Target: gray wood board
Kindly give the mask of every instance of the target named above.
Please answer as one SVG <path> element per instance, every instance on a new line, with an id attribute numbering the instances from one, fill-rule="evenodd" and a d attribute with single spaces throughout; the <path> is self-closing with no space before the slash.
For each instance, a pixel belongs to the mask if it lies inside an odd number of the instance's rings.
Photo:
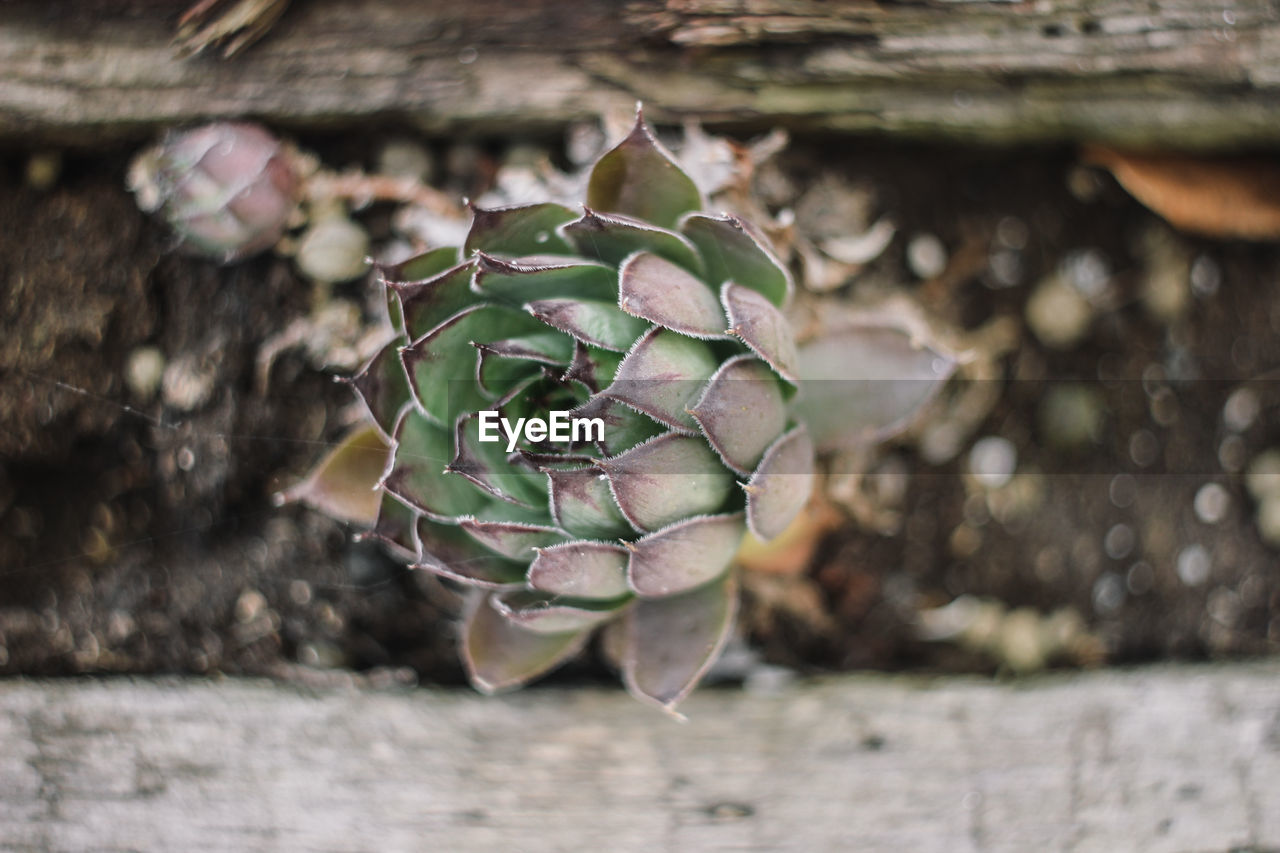
<path id="1" fill-rule="evenodd" d="M 91 146 L 107 136 L 146 136 L 157 127 L 210 118 L 251 115 L 288 125 L 350 125 L 369 116 L 396 116 L 438 133 L 548 130 L 644 99 L 657 119 L 696 116 L 710 121 L 838 132 L 895 132 L 935 138 L 999 140 L 1091 138 L 1185 146 L 1223 146 L 1280 141 L 1280 8 L 1268 0 L 1132 0 L 1007 2 L 833 3 L 822 0 L 630 0 L 471 0 L 310 0 L 294 3 L 265 39 L 227 62 L 211 54 L 180 60 L 169 43 L 182 3 L 11 0 L 0 5 L 0 137 L 44 138 Z"/>
<path id="2" fill-rule="evenodd" d="M 1048 677 L 1005 685 L 974 679 L 856 676 L 793 684 L 768 694 L 704 688 L 687 701 L 683 724 L 609 689 L 542 688 L 497 698 L 444 690 L 315 690 L 255 681 L 11 681 L 0 684 L 0 849 L 7 851 L 225 851 L 576 850 L 1195 851 L 1280 848 L 1280 661 L 1248 665 L 1186 666 Z"/>

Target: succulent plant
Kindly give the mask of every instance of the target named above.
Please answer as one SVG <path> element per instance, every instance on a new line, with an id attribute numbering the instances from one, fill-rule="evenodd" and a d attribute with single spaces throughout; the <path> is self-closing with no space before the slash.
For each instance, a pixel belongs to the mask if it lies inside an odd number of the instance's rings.
<path id="1" fill-rule="evenodd" d="M 279 140 L 257 125 L 235 122 L 218 122 L 168 134 L 156 145 L 142 152 L 132 163 L 128 180 L 141 210 L 160 213 L 190 247 L 228 263 L 270 248 L 281 236 L 295 207 L 300 181 Z"/>
<path id="2" fill-rule="evenodd" d="M 710 666 L 732 630 L 736 601 L 734 557 L 747 531 L 766 541 L 783 532 L 811 497 L 816 442 L 830 445 L 833 433 L 879 429 L 920 404 L 917 393 L 875 397 L 887 384 L 866 381 L 861 399 L 885 403 L 870 413 L 829 405 L 842 388 L 821 380 L 797 396 L 804 358 L 782 309 L 793 289 L 790 274 L 752 227 L 734 216 L 705 213 L 699 192 L 639 116 L 631 134 L 594 164 L 582 212 L 552 203 L 475 210 L 465 243 L 379 268 L 397 336 L 352 380 L 373 422 L 351 436 L 284 498 L 302 499 L 343 519 L 373 521 L 372 533 L 410 562 L 471 590 L 459 646 L 470 680 L 486 693 L 518 686 L 572 657 L 599 628 L 633 695 L 669 709 L 684 698 Z M 819 380 L 843 377 L 823 364 L 852 356 L 868 362 L 872 381 L 883 363 L 931 380 L 916 389 L 929 392 L 945 374 L 938 352 L 916 346 L 904 332 L 856 330 L 849 346 L 832 334 L 808 357 Z M 555 424 L 521 428 L 558 411 L 585 428 L 555 435 Z M 796 419 L 797 405 L 816 411 L 817 435 Z"/>

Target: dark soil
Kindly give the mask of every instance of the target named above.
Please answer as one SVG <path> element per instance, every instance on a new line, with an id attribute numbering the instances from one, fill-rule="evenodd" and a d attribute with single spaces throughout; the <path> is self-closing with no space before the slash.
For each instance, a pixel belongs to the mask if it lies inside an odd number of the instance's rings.
<path id="1" fill-rule="evenodd" d="M 1280 442 L 1280 399 L 1273 371 L 1280 366 L 1280 248 L 1179 236 L 1181 250 L 1207 259 L 1221 272 L 1218 290 L 1196 294 L 1182 320 L 1154 320 L 1141 299 L 1144 236 L 1159 220 L 1104 177 L 1087 193 L 1068 191 L 1075 155 L 1066 149 L 980 150 L 841 141 L 793 144 L 784 162 L 799 186 L 839 173 L 874 190 L 875 210 L 893 216 L 900 236 L 859 280 L 914 282 L 904 256 L 906 237 L 926 232 L 978 259 L 968 271 L 916 287 L 931 311 L 956 328 L 975 329 L 998 315 L 1021 319 L 1029 292 L 1074 252 L 1092 249 L 1109 263 L 1111 299 L 1078 347 L 1046 349 L 1029 332 L 1002 364 L 1005 380 L 998 403 L 955 459 L 931 465 L 909 439 L 885 451 L 910 476 L 897 533 L 866 532 L 851 524 L 825 537 L 807 573 L 747 579 L 743 630 L 765 660 L 807 670 L 859 668 L 991 671 L 1000 659 L 917 638 L 918 610 L 968 594 L 1043 613 L 1071 606 L 1107 662 L 1264 654 L 1280 649 L 1280 560 L 1261 542 L 1241 471 L 1249 459 Z M 106 672 L 217 672 L 298 677 L 355 670 L 438 683 L 462 680 L 453 652 L 454 594 L 432 578 L 404 569 L 371 545 L 353 543 L 350 529 L 299 507 L 275 508 L 270 495 L 302 474 L 349 422 L 350 392 L 292 351 L 279 357 L 266 395 L 255 387 L 255 359 L 261 343 L 307 310 L 312 296 L 287 261 L 268 254 L 229 268 L 175 253 L 163 226 L 140 215 L 123 187 L 124 153 L 68 162 L 56 187 L 43 193 L 23 185 L 23 153 L 6 155 L 0 180 L 0 634 L 0 673 L 43 675 Z M 1019 471 L 1037 472 L 1038 495 L 1022 511 L 994 517 L 964 470 L 969 442 L 992 434 L 1010 439 L 1018 450 Z M 129 354 L 143 344 L 186 362 L 207 393 L 187 411 L 134 397 L 121 380 Z M 1040 409 L 1050 383 L 1076 379 L 1100 393 L 1101 427 L 1094 440 L 1069 450 L 1054 448 Z M 1008 217 L 1026 225 L 1018 284 L 994 289 L 985 254 Z M 1254 423 L 1231 438 L 1221 415 L 1227 396 L 1247 383 L 1262 405 Z M 1222 520 L 1205 522 L 1192 507 L 1198 489 L 1220 483 L 1231 499 Z M 1207 574 L 1187 580 L 1177 572 L 1179 556 L 1198 543 L 1210 557 Z M 1117 524 L 1128 527 L 1130 548 L 1106 540 Z M 361 151 L 361 146 L 304 139 L 324 150 Z M 1135 433 L 1156 449 L 1134 456 Z M 596 674 L 603 668 L 588 661 L 570 672 Z"/>

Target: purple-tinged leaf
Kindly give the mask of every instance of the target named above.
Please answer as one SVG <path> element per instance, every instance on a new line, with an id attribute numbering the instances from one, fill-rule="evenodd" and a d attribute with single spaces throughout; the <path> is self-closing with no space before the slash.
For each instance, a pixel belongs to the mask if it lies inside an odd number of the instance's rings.
<path id="1" fill-rule="evenodd" d="M 697 428 L 687 410 L 702 392 L 705 382 L 717 369 L 718 361 L 706 343 L 671 331 L 656 328 L 637 341 L 619 366 L 613 382 L 601 395 L 626 404 L 661 423 L 684 432 L 693 433 Z"/>
<path id="2" fill-rule="evenodd" d="M 572 259 L 524 258 L 506 261 L 481 252 L 476 254 L 477 269 L 472 284 L 473 293 L 518 306 L 534 301 L 557 298 L 586 299 L 608 302 L 613 301 L 617 286 L 616 269 L 599 263 Z"/>
<path id="3" fill-rule="evenodd" d="M 368 411 L 375 425 L 389 444 L 399 413 L 412 398 L 397 346 L 393 343 L 382 348 L 364 367 L 360 372 L 346 382 L 354 388 Z"/>
<path id="4" fill-rule="evenodd" d="M 699 279 L 680 267 L 654 254 L 640 253 L 629 257 L 619 270 L 619 286 L 618 305 L 625 312 L 669 329 L 698 338 L 725 338 L 726 314 L 716 294 Z"/>
<path id="5" fill-rule="evenodd" d="M 470 603 L 463 627 L 460 646 L 464 665 L 472 685 L 483 693 L 490 694 L 520 686 L 562 663 L 580 651 L 590 634 L 590 630 L 553 635 L 539 634 L 517 626 L 499 613 L 491 603 L 491 595 L 478 594 Z"/>
<path id="6" fill-rule="evenodd" d="M 595 467 L 565 470 L 545 470 L 550 483 L 550 502 L 551 514 L 557 525 L 573 535 L 592 538 L 609 538 L 631 533 L 631 529 L 615 503 L 606 477 Z"/>
<path id="7" fill-rule="evenodd" d="M 527 578 L 530 588 L 550 594 L 589 599 L 614 599 L 628 594 L 630 590 L 626 581 L 626 570 L 629 552 L 619 545 L 592 541 L 574 541 L 537 549 L 537 555 L 529 567 Z"/>
<path id="8" fill-rule="evenodd" d="M 726 283 L 722 289 L 721 296 L 730 324 L 729 332 L 739 338 L 753 351 L 763 359 L 781 376 L 794 384 L 797 379 L 797 349 L 791 327 L 785 316 L 771 303 L 759 294 L 735 283 Z"/>
<path id="9" fill-rule="evenodd" d="M 807 426 L 818 450 L 852 448 L 885 440 L 907 428 L 952 375 L 957 363 L 955 358 L 905 330 L 891 325 L 871 323 L 844 327 L 808 342 L 800 351 L 796 369 L 801 380 L 792 406 L 797 418 Z"/>
<path id="10" fill-rule="evenodd" d="M 683 214 L 702 208 L 702 198 L 694 182 L 682 172 L 670 154 L 662 147 L 638 112 L 636 123 L 630 134 L 596 163 L 589 178 L 586 205 L 597 211 L 623 214 L 666 228 L 673 228 Z"/>
<path id="11" fill-rule="evenodd" d="M 598 602 L 582 602 L 570 603 L 532 590 L 515 589 L 499 593 L 494 597 L 492 606 L 504 617 L 513 623 L 533 633 L 543 635 L 590 630 L 617 617 L 620 612 L 621 602 L 613 602 L 605 606 Z"/>
<path id="12" fill-rule="evenodd" d="M 276 496 L 276 504 L 300 501 L 321 512 L 341 520 L 369 526 L 377 519 L 382 498 L 381 491 L 378 487 L 390 457 L 391 449 L 377 428 L 371 425 L 364 425 L 349 433 L 312 471 L 303 481 Z"/>
<path id="13" fill-rule="evenodd" d="M 399 302 L 404 334 L 410 340 L 417 340 L 444 322 L 480 301 L 469 287 L 474 273 L 474 262 L 467 262 L 431 277 L 403 282 L 390 278 L 385 279 L 387 287 L 394 291 Z M 398 267 L 383 269 L 383 274 L 388 276 L 397 271 Z"/>
<path id="14" fill-rule="evenodd" d="M 474 514 L 485 502 L 484 495 L 461 477 L 446 473 L 445 469 L 453 455 L 453 440 L 450 431 L 430 423 L 418 415 L 412 407 L 407 406 L 395 428 L 394 464 L 384 477 L 383 487 L 408 505 L 435 518 L 451 520 L 461 516 Z"/>
<path id="15" fill-rule="evenodd" d="M 664 432 L 665 428 L 652 418 L 616 401 L 597 395 L 573 411 L 573 417 L 589 419 L 599 418 L 604 423 L 604 439 L 594 443 L 605 455 L 616 455 Z"/>
<path id="16" fill-rule="evenodd" d="M 761 541 L 769 541 L 782 533 L 800 513 L 812 495 L 814 486 L 814 447 L 806 429 L 800 426 L 783 435 L 767 450 L 762 461 L 744 488 L 747 493 L 747 523 L 752 533 Z"/>
<path id="17" fill-rule="evenodd" d="M 436 523 L 422 516 L 417 523 L 416 534 L 420 555 L 413 568 L 453 580 L 467 586 L 485 589 L 507 589 L 523 586 L 525 564 L 499 556 L 477 542 L 456 525 Z"/>
<path id="18" fill-rule="evenodd" d="M 419 514 L 384 490 L 380 490 L 381 499 L 377 518 L 371 530 L 359 534 L 355 537 L 357 541 L 371 540 L 380 542 L 402 561 L 412 563 L 419 559 L 419 542 L 416 535 L 416 530 Z"/>
<path id="19" fill-rule="evenodd" d="M 573 220 L 576 215 L 569 209 L 554 202 L 483 209 L 472 205 L 472 223 L 462 251 L 468 257 L 478 251 L 507 257 L 541 254 L 572 254 L 572 247 L 558 232 L 559 227 Z"/>
<path id="20" fill-rule="evenodd" d="M 684 218 L 679 229 L 698 248 L 707 269 L 707 282 L 717 289 L 728 280 L 761 294 L 773 305 L 781 306 L 788 300 L 793 288 L 792 278 L 784 266 L 767 246 L 767 242 L 750 230 L 744 221 L 732 215 L 718 216 L 695 213 Z"/>
<path id="21" fill-rule="evenodd" d="M 523 560 L 531 559 L 537 549 L 563 542 L 565 535 L 556 529 L 537 524 L 508 521 L 491 521 L 471 518 L 460 521 L 459 527 L 480 543 L 501 555 L 514 559 Z"/>
<path id="22" fill-rule="evenodd" d="M 721 509 L 735 482 L 734 478 L 702 438 L 667 433 L 637 446 L 619 455 L 596 463 L 607 476 L 616 502 L 623 514 L 639 531 L 652 531 L 691 516 L 713 513 Z"/>
<path id="23" fill-rule="evenodd" d="M 701 258 L 692 243 L 678 233 L 627 217 L 606 215 L 587 209 L 583 217 L 565 226 L 564 232 L 574 243 L 581 254 L 617 267 L 629 256 L 639 251 L 655 254 L 679 266 L 690 273 L 700 278 L 705 272 Z"/>
<path id="24" fill-rule="evenodd" d="M 573 359 L 562 378 L 564 382 L 574 381 L 584 386 L 591 394 L 595 394 L 612 382 L 622 358 L 618 353 L 596 347 L 591 347 L 577 340 Z"/>
<path id="25" fill-rule="evenodd" d="M 627 577 L 630 588 L 643 598 L 651 598 L 675 595 L 705 584 L 724 573 L 730 566 L 746 532 L 746 527 L 741 512 L 730 515 L 700 516 L 684 519 L 643 537 L 626 546 L 630 552 Z"/>
<path id="26" fill-rule="evenodd" d="M 709 441 L 727 465 L 744 476 L 749 475 L 772 442 L 781 434 L 787 423 L 787 411 L 781 386 L 776 375 L 766 363 L 750 355 L 741 355 L 726 361 L 709 382 L 702 396 L 690 412 Z"/>
<path id="27" fill-rule="evenodd" d="M 447 472 L 462 476 L 493 497 L 521 506 L 532 507 L 545 506 L 547 501 L 546 480 L 542 474 L 519 466 L 513 466 L 507 460 L 506 439 L 501 428 L 497 429 L 499 441 L 480 441 L 479 415 L 471 414 L 458 420 L 455 430 L 456 454 L 448 466 Z"/>
<path id="28" fill-rule="evenodd" d="M 633 696 L 670 711 L 691 692 L 720 654 L 730 635 L 737 608 L 737 584 L 732 572 L 727 572 L 721 580 L 680 595 L 660 599 L 638 600 L 628 609 L 622 658 L 624 682 Z"/>
<path id="29" fill-rule="evenodd" d="M 649 328 L 650 324 L 619 310 L 614 303 L 594 300 L 564 298 L 536 300 L 527 304 L 526 309 L 540 321 L 566 333 L 579 341 L 608 350 L 624 352 Z"/>

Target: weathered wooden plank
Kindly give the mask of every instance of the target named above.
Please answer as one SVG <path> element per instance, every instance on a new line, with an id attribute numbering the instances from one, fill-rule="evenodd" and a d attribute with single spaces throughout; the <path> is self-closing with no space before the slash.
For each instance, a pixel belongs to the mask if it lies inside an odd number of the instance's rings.
<path id="1" fill-rule="evenodd" d="M 849 677 L 796 685 L 768 694 L 704 689 L 687 702 L 684 726 L 612 690 L 544 688 L 493 700 L 458 691 L 318 691 L 258 682 L 144 681 L 8 682 L 0 685 L 0 849 L 7 851 L 141 851 L 652 850 L 1175 851 L 1280 848 L 1280 661 L 1250 665 L 1163 668 L 1047 678 L 1003 686 L 976 680 Z"/>
<path id="2" fill-rule="evenodd" d="M 168 44 L 181 3 L 18 0 L 0 4 L 0 136 L 46 137 L 92 144 L 104 134 L 139 135 L 159 125 L 248 113 L 302 126 L 378 115 L 402 116 L 438 132 L 548 128 L 644 99 L 660 119 L 693 114 L 710 121 L 841 131 L 884 131 L 990 140 L 1088 138 L 1201 146 L 1280 142 L 1280 9 L 1266 0 L 1122 0 L 1010 2 L 834 3 L 823 0 L 575 0 L 472 0 L 314 0 L 295 2 L 267 38 L 230 62 L 206 56 L 180 61 Z"/>

